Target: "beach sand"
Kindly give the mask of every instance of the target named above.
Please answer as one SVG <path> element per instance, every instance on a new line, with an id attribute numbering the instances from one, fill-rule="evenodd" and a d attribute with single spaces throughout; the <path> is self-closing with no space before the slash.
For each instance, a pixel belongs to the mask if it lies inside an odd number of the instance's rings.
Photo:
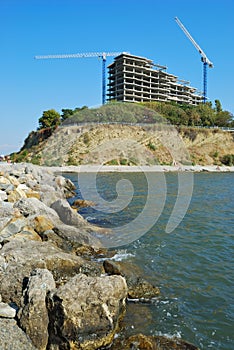
<path id="1" fill-rule="evenodd" d="M 234 172 L 234 166 L 223 166 L 211 165 L 207 166 L 195 165 L 196 166 L 188 165 L 170 166 L 166 165 L 144 166 L 137 166 L 105 165 L 82 165 L 80 166 L 73 166 L 47 167 L 51 170 L 55 172 L 78 173 L 82 173 L 105 172 L 103 173 L 112 172 L 169 172 L 226 172 Z"/>

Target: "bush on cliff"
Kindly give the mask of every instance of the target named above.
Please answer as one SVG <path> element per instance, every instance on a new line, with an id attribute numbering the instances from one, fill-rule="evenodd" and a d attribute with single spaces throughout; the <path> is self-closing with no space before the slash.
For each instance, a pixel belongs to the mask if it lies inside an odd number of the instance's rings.
<path id="1" fill-rule="evenodd" d="M 229 166 L 233 166 L 234 164 L 234 154 L 228 154 L 224 156 L 223 156 L 221 160 L 221 162 L 225 165 Z"/>

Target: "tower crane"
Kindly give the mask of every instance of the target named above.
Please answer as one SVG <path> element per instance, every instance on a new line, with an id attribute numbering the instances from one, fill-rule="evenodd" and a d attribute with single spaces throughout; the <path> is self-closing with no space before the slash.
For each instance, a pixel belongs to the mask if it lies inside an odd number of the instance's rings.
<path id="1" fill-rule="evenodd" d="M 76 58 L 80 58 L 97 57 L 102 59 L 102 104 L 105 104 L 106 100 L 106 58 L 109 56 L 117 56 L 123 53 L 119 52 L 89 52 L 87 53 L 65 54 L 52 55 L 36 56 L 35 55 L 35 59 L 57 59 Z"/>
<path id="2" fill-rule="evenodd" d="M 195 47 L 197 49 L 201 56 L 201 60 L 203 63 L 203 103 L 206 103 L 207 97 L 207 65 L 209 68 L 213 68 L 213 64 L 208 58 L 204 52 L 196 42 L 185 27 L 177 17 L 175 17 L 176 22 Z"/>

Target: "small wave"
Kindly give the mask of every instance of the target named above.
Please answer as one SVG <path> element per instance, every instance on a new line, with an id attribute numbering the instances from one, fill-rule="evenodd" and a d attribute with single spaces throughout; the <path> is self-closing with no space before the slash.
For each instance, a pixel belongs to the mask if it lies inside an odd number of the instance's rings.
<path id="1" fill-rule="evenodd" d="M 135 255 L 126 251 L 127 250 L 119 250 L 114 256 L 109 259 L 109 260 L 120 261 L 125 260 L 131 257 L 134 257 Z"/>
<path id="2" fill-rule="evenodd" d="M 163 336 L 168 338 L 170 339 L 177 338 L 181 339 L 182 337 L 182 332 L 178 331 L 177 331 L 173 334 L 161 332 L 162 331 L 158 331 L 154 334 L 158 336 Z"/>
<path id="3" fill-rule="evenodd" d="M 178 298 L 176 297 L 172 298 L 169 298 L 171 299 L 165 298 L 166 299 L 157 298 L 155 299 L 156 303 L 158 306 L 175 304 L 176 306 L 175 302 L 179 301 L 178 300 Z"/>
<path id="4" fill-rule="evenodd" d="M 119 250 L 115 255 L 109 258 L 108 259 L 108 260 L 119 261 L 125 260 L 131 257 L 135 257 L 135 255 L 131 253 L 129 253 L 125 250 Z M 99 262 L 106 260 L 106 256 L 105 258 L 99 258 L 95 260 Z"/>
<path id="5" fill-rule="evenodd" d="M 86 220 L 89 222 L 97 220 L 96 219 L 96 217 L 88 216 L 87 215 Z"/>
<path id="6" fill-rule="evenodd" d="M 156 303 L 157 302 L 157 298 L 155 297 L 151 298 L 147 298 L 141 297 L 143 298 L 127 298 L 127 302 L 130 303 L 138 303 L 152 305 Z"/>

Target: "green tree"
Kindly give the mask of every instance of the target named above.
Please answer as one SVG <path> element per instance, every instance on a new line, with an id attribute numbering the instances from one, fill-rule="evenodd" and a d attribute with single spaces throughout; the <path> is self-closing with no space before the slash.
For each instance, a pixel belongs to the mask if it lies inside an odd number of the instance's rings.
<path id="1" fill-rule="evenodd" d="M 215 122 L 215 112 L 212 108 L 210 103 L 205 103 L 207 104 L 200 104 L 195 107 L 196 113 L 197 111 L 200 116 L 200 125 L 205 126 L 213 126 Z"/>
<path id="2" fill-rule="evenodd" d="M 75 112 L 71 109 L 62 109 L 61 120 L 62 122 L 73 115 L 74 113 Z"/>
<path id="3" fill-rule="evenodd" d="M 221 102 L 217 99 L 215 101 L 215 109 L 217 113 L 221 112 L 222 110 Z"/>
<path id="4" fill-rule="evenodd" d="M 49 109 L 51 110 L 44 111 L 42 117 L 39 118 L 39 125 L 38 130 L 46 128 L 50 128 L 58 126 L 61 122 L 60 119 L 61 117 L 59 113 L 53 109 Z"/>
<path id="5" fill-rule="evenodd" d="M 184 125 L 188 125 L 189 119 L 189 118 L 186 112 L 182 109 L 180 105 L 175 104 L 166 102 L 143 102 L 142 105 L 151 109 L 152 109 L 158 113 L 162 116 L 166 118 L 174 125 L 179 125 L 183 124 Z"/>
<path id="6" fill-rule="evenodd" d="M 88 109 L 88 106 L 85 105 L 81 107 L 77 107 L 75 108 L 73 113 L 81 111 L 85 109 Z"/>
<path id="7" fill-rule="evenodd" d="M 223 157 L 221 160 L 221 162 L 225 165 L 229 166 L 233 166 L 234 164 L 234 154 L 228 154 L 224 156 Z"/>
<path id="8" fill-rule="evenodd" d="M 221 111 L 217 113 L 215 117 L 215 125 L 219 126 L 220 127 L 227 127 L 231 125 L 232 119 L 232 115 L 227 111 Z"/>
<path id="9" fill-rule="evenodd" d="M 189 120 L 188 125 L 191 126 L 196 126 L 201 124 L 200 114 L 193 108 L 191 108 L 186 111 L 186 112 L 189 118 Z"/>

